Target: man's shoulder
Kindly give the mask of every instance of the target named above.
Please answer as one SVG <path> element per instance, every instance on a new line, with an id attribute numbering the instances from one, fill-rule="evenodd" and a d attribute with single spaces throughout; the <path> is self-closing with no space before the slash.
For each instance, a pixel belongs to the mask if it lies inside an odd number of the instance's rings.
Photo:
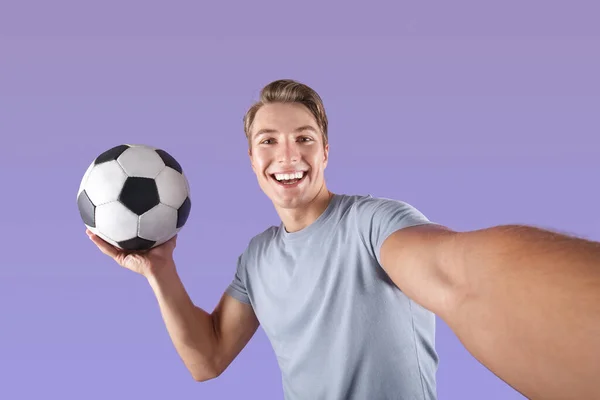
<path id="1" fill-rule="evenodd" d="M 244 252 L 247 256 L 251 254 L 256 254 L 257 252 L 264 251 L 265 247 L 273 243 L 274 240 L 277 236 L 278 231 L 280 227 L 272 225 L 250 238 Z"/>
<path id="2" fill-rule="evenodd" d="M 402 225 L 411 225 L 431 222 L 422 211 L 406 201 L 387 197 L 369 195 L 344 195 L 343 200 L 339 203 L 346 203 L 344 212 L 357 222 L 358 226 L 363 226 L 371 228 L 374 224 L 389 224 L 393 222 Z"/>
<path id="3" fill-rule="evenodd" d="M 343 208 L 359 212 L 362 212 L 381 207 L 392 207 L 410 209 L 415 209 L 412 205 L 405 201 L 387 197 L 375 196 L 371 194 L 357 194 L 351 195 L 347 194 L 339 195 L 340 200 L 337 204 Z"/>
<path id="4" fill-rule="evenodd" d="M 269 226 L 261 232 L 255 235 L 250 239 L 250 243 L 259 243 L 271 241 L 272 239 L 276 237 L 278 232 L 280 228 L 279 226 L 272 225 L 270 226 Z"/>

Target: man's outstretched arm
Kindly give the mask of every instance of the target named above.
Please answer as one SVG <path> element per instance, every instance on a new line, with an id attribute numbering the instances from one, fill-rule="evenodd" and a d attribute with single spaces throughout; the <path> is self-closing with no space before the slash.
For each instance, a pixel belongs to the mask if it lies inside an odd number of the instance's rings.
<path id="1" fill-rule="evenodd" d="M 400 230 L 392 234 L 382 245 L 381 258 L 383 267 L 398 287 L 417 302 L 434 312 L 446 322 L 469 352 L 498 377 L 532 400 L 561 400 L 600 399 L 600 247 L 599 243 L 525 226 L 502 226 L 468 232 L 454 232 L 438 226 L 425 225 Z"/>

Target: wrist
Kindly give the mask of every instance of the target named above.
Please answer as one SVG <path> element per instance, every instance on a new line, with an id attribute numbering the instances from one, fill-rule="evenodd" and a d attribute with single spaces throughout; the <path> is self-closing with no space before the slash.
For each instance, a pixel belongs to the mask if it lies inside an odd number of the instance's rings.
<path id="1" fill-rule="evenodd" d="M 153 268 L 148 271 L 145 275 L 145 277 L 150 284 L 154 286 L 162 283 L 167 282 L 174 280 L 179 279 L 174 262 L 169 262 L 161 265 L 157 268 Z"/>

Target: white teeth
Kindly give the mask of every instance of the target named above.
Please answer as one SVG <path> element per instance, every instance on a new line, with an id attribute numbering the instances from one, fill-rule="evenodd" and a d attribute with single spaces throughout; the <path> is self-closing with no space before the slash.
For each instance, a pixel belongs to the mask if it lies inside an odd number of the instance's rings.
<path id="1" fill-rule="evenodd" d="M 304 172 L 299 171 L 294 173 L 288 174 L 275 174 L 275 178 L 279 181 L 295 179 L 300 179 L 303 177 L 304 173 Z"/>

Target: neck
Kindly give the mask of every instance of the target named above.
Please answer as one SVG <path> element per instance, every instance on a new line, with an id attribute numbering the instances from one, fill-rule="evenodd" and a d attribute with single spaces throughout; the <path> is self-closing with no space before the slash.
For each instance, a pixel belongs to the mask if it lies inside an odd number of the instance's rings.
<path id="1" fill-rule="evenodd" d="M 305 228 L 317 220 L 327 208 L 333 195 L 323 184 L 323 186 L 315 198 L 307 205 L 299 209 L 283 209 L 277 208 L 277 212 L 287 232 L 296 232 Z"/>

